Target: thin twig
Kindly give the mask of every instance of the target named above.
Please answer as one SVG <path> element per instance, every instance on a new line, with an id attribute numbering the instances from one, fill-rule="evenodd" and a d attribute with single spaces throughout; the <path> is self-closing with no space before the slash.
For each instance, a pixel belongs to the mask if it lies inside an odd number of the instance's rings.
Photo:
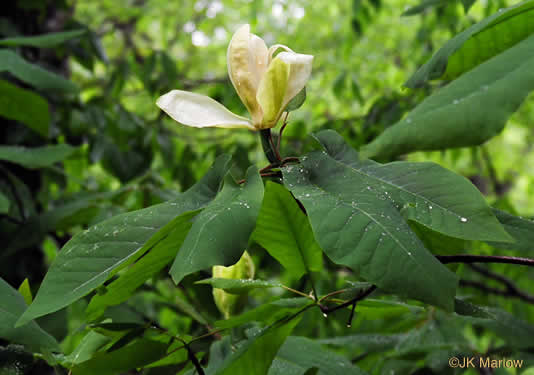
<path id="1" fill-rule="evenodd" d="M 350 300 L 343 303 L 339 305 L 333 307 L 329 307 L 321 305 L 319 305 L 320 308 L 323 313 L 323 314 L 327 315 L 335 311 L 339 310 L 357 303 L 358 302 L 366 298 L 367 297 L 377 289 L 377 285 L 373 285 L 370 287 L 361 293 L 360 293 L 355 297 Z"/>

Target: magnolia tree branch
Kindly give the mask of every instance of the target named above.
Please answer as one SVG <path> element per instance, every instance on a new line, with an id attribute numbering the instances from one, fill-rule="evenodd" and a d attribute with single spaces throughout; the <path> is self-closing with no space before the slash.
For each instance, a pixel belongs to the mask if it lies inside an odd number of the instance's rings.
<path id="1" fill-rule="evenodd" d="M 444 264 L 453 263 L 463 263 L 467 264 L 476 263 L 499 263 L 510 264 L 523 265 L 527 266 L 534 267 L 534 259 L 518 257 L 506 256 L 475 255 L 465 254 L 459 255 L 436 255 L 436 257 L 440 262 Z"/>
<path id="2" fill-rule="evenodd" d="M 490 293 L 507 297 L 514 297 L 530 303 L 534 303 L 534 296 L 518 288 L 514 282 L 506 277 L 483 267 L 474 264 L 470 264 L 469 267 L 478 273 L 490 279 L 492 279 L 502 284 L 506 289 L 502 289 L 486 287 L 483 283 L 467 280 L 461 280 L 460 283 L 466 286 L 482 289 Z"/>

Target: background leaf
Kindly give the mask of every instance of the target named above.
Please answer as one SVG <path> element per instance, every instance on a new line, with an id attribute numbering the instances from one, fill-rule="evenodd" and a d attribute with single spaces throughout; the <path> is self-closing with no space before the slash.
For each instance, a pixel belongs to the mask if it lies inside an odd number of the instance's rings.
<path id="1" fill-rule="evenodd" d="M 3 160 L 18 164 L 31 169 L 46 167 L 69 158 L 78 149 L 67 144 L 60 144 L 56 145 L 49 145 L 40 147 L 30 148 L 18 146 L 0 146 L 0 160 Z"/>
<path id="2" fill-rule="evenodd" d="M 464 74 L 423 101 L 402 120 L 388 128 L 375 139 L 361 149 L 362 156 L 373 158 L 392 158 L 399 155 L 422 150 L 436 150 L 479 145 L 498 134 L 504 127 L 510 115 L 516 111 L 527 96 L 534 88 L 534 71 L 530 68 L 534 62 L 534 34 L 502 53 L 483 63 L 474 69 Z"/>
<path id="3" fill-rule="evenodd" d="M 79 90 L 76 85 L 70 81 L 54 73 L 48 71 L 34 64 L 29 63 L 14 52 L 7 50 L 0 50 L 0 72 L 7 71 L 20 80 L 33 86 L 38 89 L 56 91 L 68 93 L 75 93 Z"/>
<path id="4" fill-rule="evenodd" d="M 72 30 L 74 31 L 55 32 L 42 35 L 32 36 L 13 37 L 9 38 L 0 39 L 0 46 L 31 46 L 41 48 L 48 48 L 56 46 L 65 42 L 71 39 L 76 38 L 83 35 L 88 31 L 85 30 Z"/>
<path id="5" fill-rule="evenodd" d="M 32 129 L 44 137 L 48 137 L 50 118 L 49 110 L 47 101 L 37 94 L 31 91 L 23 89 L 11 84 L 4 80 L 0 80 L 0 116 L 20 122 Z"/>
<path id="6" fill-rule="evenodd" d="M 503 52 L 534 33 L 534 25 L 531 21 L 534 14 L 534 1 L 527 0 L 505 9 L 501 9 L 496 13 L 458 34 L 450 40 L 424 65 L 405 83 L 406 87 L 415 88 L 430 79 L 442 78 L 447 79 L 453 79 L 470 70 L 478 65 Z M 464 0 L 464 7 L 469 8 L 469 2 Z"/>

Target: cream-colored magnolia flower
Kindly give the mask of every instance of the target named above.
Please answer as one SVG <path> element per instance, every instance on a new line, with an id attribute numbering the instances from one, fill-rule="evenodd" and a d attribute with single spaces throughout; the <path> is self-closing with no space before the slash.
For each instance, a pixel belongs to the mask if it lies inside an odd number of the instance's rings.
<path id="1" fill-rule="evenodd" d="M 311 74 L 313 56 L 295 53 L 287 47 L 279 44 L 274 45 L 268 49 L 262 38 L 250 33 L 250 25 L 244 25 L 238 29 L 231 39 L 227 53 L 228 74 L 239 96 L 251 115 L 252 120 L 236 115 L 214 100 L 206 96 L 181 90 L 173 90 L 158 99 L 157 105 L 176 121 L 187 126 L 200 127 L 245 128 L 256 130 L 271 128 L 275 126 L 287 105 L 305 86 Z M 285 50 L 273 57 L 274 53 L 280 48 Z"/>

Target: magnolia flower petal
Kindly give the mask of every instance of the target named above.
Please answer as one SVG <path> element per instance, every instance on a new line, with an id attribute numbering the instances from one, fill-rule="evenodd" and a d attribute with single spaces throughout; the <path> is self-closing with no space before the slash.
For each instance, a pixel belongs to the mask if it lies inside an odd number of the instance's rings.
<path id="1" fill-rule="evenodd" d="M 255 64 L 264 64 L 265 67 L 268 62 L 268 51 L 266 46 L 262 39 L 250 33 L 250 25 L 244 25 L 236 31 L 231 40 L 227 52 L 227 57 L 228 73 L 231 81 L 237 93 L 251 115 L 255 124 L 261 122 L 262 115 L 261 108 L 256 99 L 256 92 L 259 84 L 259 80 L 264 71 Z M 254 66 L 253 72 L 251 66 Z"/>
<path id="2" fill-rule="evenodd" d="M 279 59 L 290 66 L 290 75 L 286 93 L 282 105 L 282 109 L 286 107 L 290 100 L 294 98 L 305 86 L 308 81 L 311 74 L 313 61 L 314 57 L 311 55 L 301 54 L 289 52 L 280 52 L 275 59 Z"/>
<path id="3" fill-rule="evenodd" d="M 276 53 L 277 50 L 281 48 L 282 49 L 289 52 L 294 52 L 290 48 L 284 45 L 280 44 L 276 44 L 268 48 L 268 58 L 269 62 L 272 61 L 274 53 Z"/>
<path id="4" fill-rule="evenodd" d="M 206 127 L 239 128 L 246 128 L 256 130 L 248 119 L 234 114 L 227 109 L 221 104 L 207 96 L 185 91 L 177 90 L 173 90 L 157 99 L 156 104 L 172 118 L 176 121 L 184 125 L 201 128 Z"/>
<path id="5" fill-rule="evenodd" d="M 286 63 L 277 57 L 270 64 L 259 86 L 257 94 L 257 99 L 263 111 L 263 120 L 260 128 L 270 128 L 275 126 L 282 112 L 285 95 L 288 87 L 290 76 L 290 65 Z"/>

